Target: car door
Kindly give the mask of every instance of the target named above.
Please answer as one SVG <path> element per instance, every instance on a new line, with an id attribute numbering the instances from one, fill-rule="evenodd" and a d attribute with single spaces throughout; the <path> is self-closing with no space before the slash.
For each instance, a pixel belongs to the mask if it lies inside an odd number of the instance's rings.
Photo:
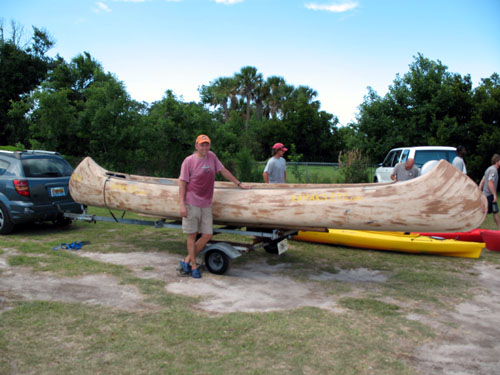
<path id="1" fill-rule="evenodd" d="M 403 150 L 399 149 L 400 150 L 394 150 L 390 151 L 376 172 L 378 182 L 388 182 L 392 181 L 390 177 L 392 173 L 394 166 L 400 161 L 401 155 Z"/>

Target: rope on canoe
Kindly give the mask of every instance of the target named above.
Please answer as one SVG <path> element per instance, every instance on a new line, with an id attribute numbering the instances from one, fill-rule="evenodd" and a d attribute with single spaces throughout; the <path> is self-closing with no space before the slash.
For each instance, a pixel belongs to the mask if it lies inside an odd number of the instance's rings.
<path id="1" fill-rule="evenodd" d="M 109 174 L 108 175 L 104 183 L 103 190 L 103 196 L 104 204 L 115 221 L 116 222 L 118 222 L 117 218 L 115 216 L 111 210 L 108 206 L 106 200 L 106 185 L 107 183 L 113 175 Z M 123 211 L 121 218 L 125 217 L 126 211 Z"/>
<path id="2" fill-rule="evenodd" d="M 104 183 L 103 190 L 103 198 L 105 207 L 106 207 L 111 215 L 115 221 L 115 222 L 119 222 L 118 221 L 115 216 L 111 210 L 108 206 L 106 200 L 106 185 L 109 180 L 110 180 L 111 176 L 109 174 Z"/>

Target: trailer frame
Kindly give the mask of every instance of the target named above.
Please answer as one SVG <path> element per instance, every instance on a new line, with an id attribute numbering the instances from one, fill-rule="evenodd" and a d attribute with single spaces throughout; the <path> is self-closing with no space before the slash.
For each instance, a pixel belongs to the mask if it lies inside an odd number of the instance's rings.
<path id="1" fill-rule="evenodd" d="M 288 230 L 280 229 L 258 228 L 252 227 L 251 230 L 243 230 L 246 226 L 237 227 L 235 226 L 220 227 L 222 228 L 214 227 L 214 235 L 222 233 L 248 236 L 255 237 L 252 244 L 224 241 L 210 240 L 200 254 L 203 260 L 203 264 L 209 272 L 220 275 L 224 274 L 230 270 L 233 260 L 244 254 L 262 247 L 266 252 L 280 255 L 288 250 L 288 239 L 297 234 L 298 230 L 294 229 Z M 143 225 L 158 228 L 182 229 L 182 223 L 178 220 L 172 220 L 168 221 L 167 219 L 149 220 L 131 219 L 123 218 L 128 211 L 123 211 L 121 217 L 116 217 L 110 209 L 111 216 L 101 216 L 88 213 L 86 207 L 82 207 L 82 214 L 64 212 L 64 217 L 76 221 L 83 221 L 88 223 L 107 222 L 112 222 L 124 224 Z"/>

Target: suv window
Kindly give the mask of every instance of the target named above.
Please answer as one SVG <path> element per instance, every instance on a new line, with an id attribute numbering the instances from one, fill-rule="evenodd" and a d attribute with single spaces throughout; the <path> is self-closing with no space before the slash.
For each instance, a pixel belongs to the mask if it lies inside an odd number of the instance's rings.
<path id="1" fill-rule="evenodd" d="M 432 160 L 436 160 L 445 159 L 451 163 L 452 159 L 455 155 L 453 152 L 453 156 L 449 151 L 443 150 L 417 150 L 415 153 L 415 165 L 418 167 L 422 167 L 427 161 Z"/>
<path id="2" fill-rule="evenodd" d="M 384 160 L 382 164 L 382 167 L 394 167 L 397 163 L 401 154 L 402 150 L 396 150 L 391 152 L 390 152 Z"/>
<path id="3" fill-rule="evenodd" d="M 23 170 L 24 168 L 24 173 L 27 178 L 32 177 L 67 177 L 72 175 L 72 169 L 70 165 L 62 159 L 56 158 L 28 158 L 22 160 Z"/>
<path id="4" fill-rule="evenodd" d="M 3 175 L 8 168 L 10 164 L 10 163 L 4 160 L 0 160 L 0 175 Z"/>

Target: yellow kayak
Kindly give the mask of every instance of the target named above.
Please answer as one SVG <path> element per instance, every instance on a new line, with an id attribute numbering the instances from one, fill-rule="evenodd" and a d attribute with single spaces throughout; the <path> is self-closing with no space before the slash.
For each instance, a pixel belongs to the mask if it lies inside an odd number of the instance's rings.
<path id="1" fill-rule="evenodd" d="M 328 233 L 326 232 L 300 231 L 293 239 L 301 241 L 314 242 L 368 249 L 392 251 L 412 253 L 427 254 L 471 258 L 479 258 L 482 250 L 486 245 L 481 242 L 469 242 L 425 236 L 415 233 L 366 231 L 335 229 L 329 229 Z"/>

